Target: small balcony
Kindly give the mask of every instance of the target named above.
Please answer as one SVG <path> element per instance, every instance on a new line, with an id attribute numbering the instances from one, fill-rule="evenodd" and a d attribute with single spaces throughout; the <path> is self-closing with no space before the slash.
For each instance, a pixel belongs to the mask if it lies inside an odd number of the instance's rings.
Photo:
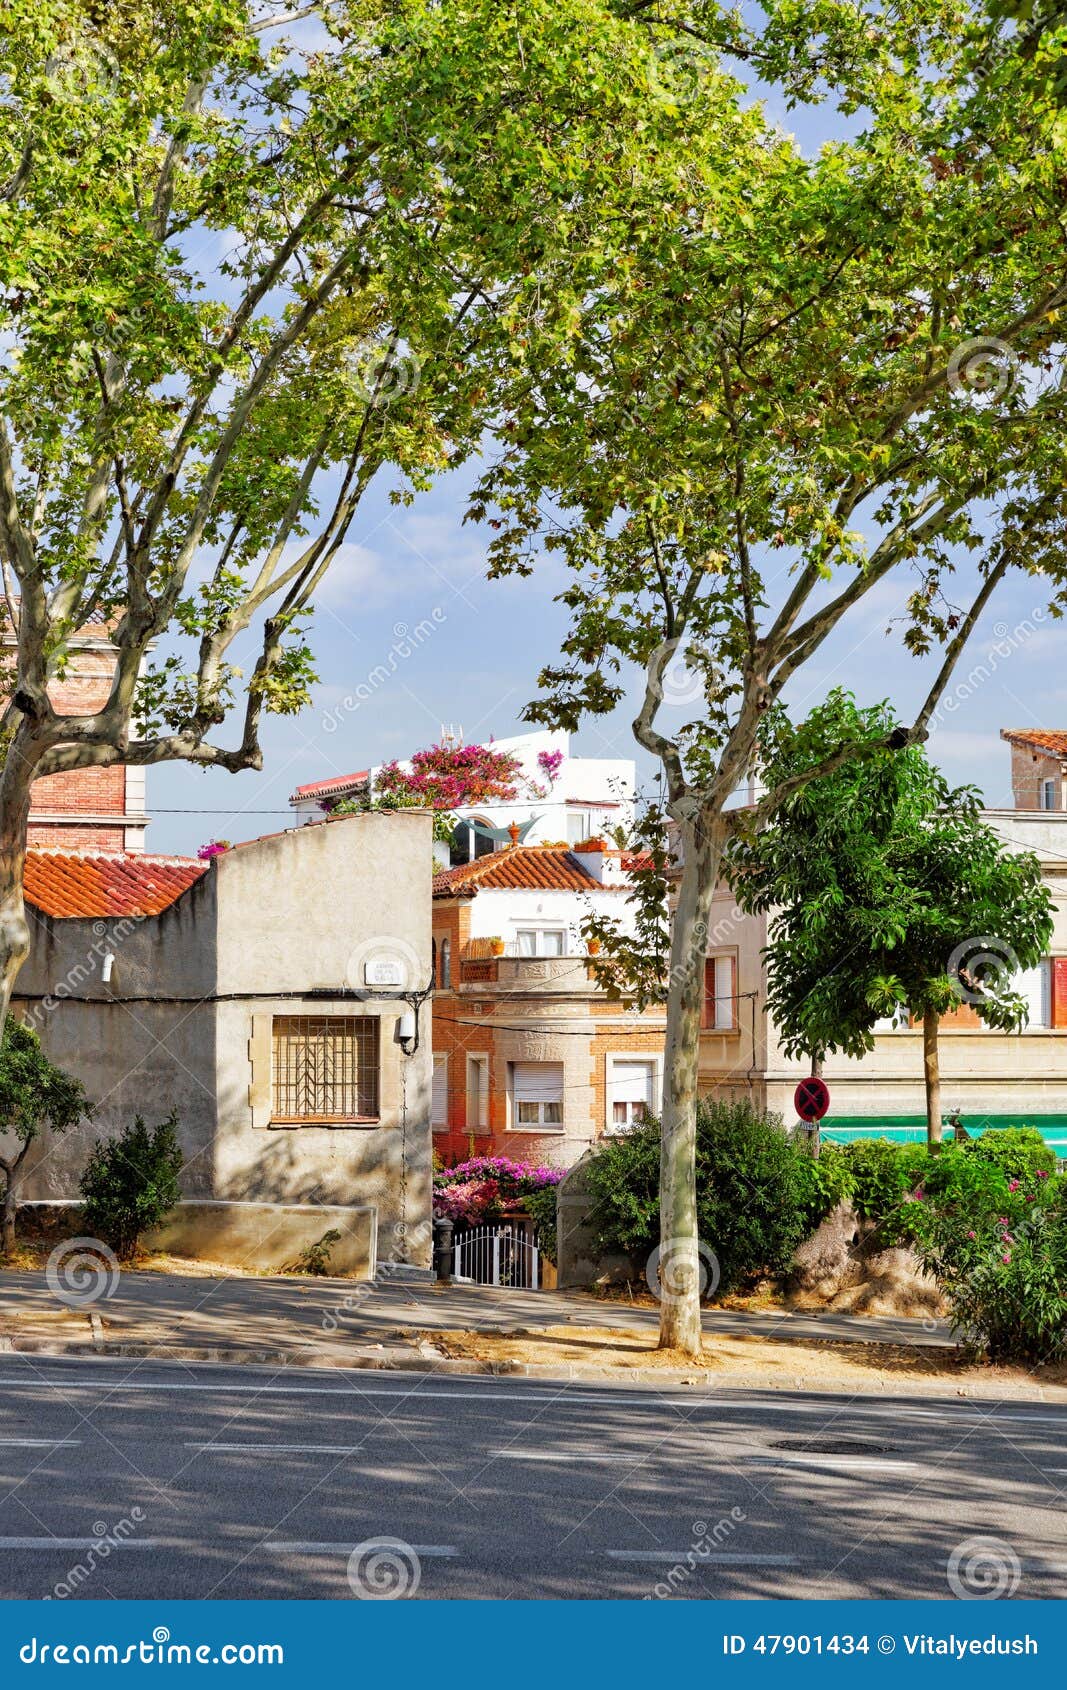
<path id="1" fill-rule="evenodd" d="M 590 958 L 583 954 L 575 956 L 532 957 L 504 956 L 467 956 L 460 960 L 460 987 L 469 991 L 488 990 L 494 994 L 519 996 L 542 993 L 556 995 L 592 995 L 597 989 L 589 966 Z"/>

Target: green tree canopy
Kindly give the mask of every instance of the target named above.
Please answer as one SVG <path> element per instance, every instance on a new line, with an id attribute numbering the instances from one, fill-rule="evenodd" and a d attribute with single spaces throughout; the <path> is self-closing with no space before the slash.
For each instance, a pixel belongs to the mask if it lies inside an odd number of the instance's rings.
<path id="1" fill-rule="evenodd" d="M 940 1018 L 969 1003 L 983 1023 L 1012 1032 L 1025 1025 L 1029 1009 L 1017 976 L 1046 957 L 1054 906 L 1035 855 L 1010 851 L 980 813 L 979 795 L 973 788 L 952 789 L 918 745 L 891 752 L 884 747 L 897 722 L 887 704 L 860 709 L 848 693 L 837 691 L 795 728 L 781 711 L 772 712 L 761 728 L 762 772 L 770 787 L 782 787 L 825 760 L 828 750 L 845 741 L 871 744 L 873 754 L 795 787 L 763 829 L 737 832 L 726 858 L 727 871 L 741 908 L 769 915 L 768 1003 L 789 1054 L 820 1058 L 830 1051 L 859 1056 L 873 1049 L 875 1024 L 884 1016 L 909 1014 L 923 1021 L 929 1138 L 939 1140 L 941 1128 L 937 1035 Z"/>
<path id="2" fill-rule="evenodd" d="M 639 240 L 621 262 L 541 278 L 573 319 L 573 357 L 562 364 L 533 330 L 506 408 L 502 445 L 472 508 L 499 523 L 491 549 L 496 573 L 532 571 L 547 548 L 564 564 L 568 631 L 543 672 L 531 719 L 568 727 L 613 710 L 638 687 L 634 735 L 661 765 L 678 869 L 670 927 L 652 916 L 639 962 L 670 982 L 663 1139 L 663 1237 L 694 1234 L 694 1128 L 703 967 L 712 895 L 730 833 L 734 795 L 755 761 L 760 721 L 837 632 L 864 615 L 869 594 L 892 582 L 904 606 L 903 645 L 929 662 L 926 696 L 892 743 L 921 741 L 954 664 L 1000 583 L 1013 571 L 1039 575 L 1055 613 L 1063 610 L 1066 408 L 1058 371 L 1067 279 L 1063 116 L 1011 29 L 968 0 L 912 0 L 892 6 L 774 0 L 749 19 L 701 7 L 684 51 L 657 8 L 638 8 L 661 66 L 660 102 L 686 114 L 690 148 L 687 192 L 648 208 Z M 734 77 L 739 68 L 788 100 L 826 98 L 850 123 L 826 124 L 824 146 L 809 153 L 768 119 Z M 690 1288 L 664 1301 L 663 1342 L 699 1345 L 698 1308 Z M 808 779 L 872 748 L 844 741 L 800 778 Z M 792 787 L 766 792 L 756 821 L 769 821 Z"/>

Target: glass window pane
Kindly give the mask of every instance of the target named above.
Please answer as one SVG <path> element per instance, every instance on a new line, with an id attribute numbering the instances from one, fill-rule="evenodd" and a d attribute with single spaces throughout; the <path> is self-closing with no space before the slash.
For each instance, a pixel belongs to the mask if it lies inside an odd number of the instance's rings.
<path id="1" fill-rule="evenodd" d="M 546 1124 L 562 1124 L 562 1104 L 558 1102 L 546 1102 L 543 1106 L 543 1119 Z"/>

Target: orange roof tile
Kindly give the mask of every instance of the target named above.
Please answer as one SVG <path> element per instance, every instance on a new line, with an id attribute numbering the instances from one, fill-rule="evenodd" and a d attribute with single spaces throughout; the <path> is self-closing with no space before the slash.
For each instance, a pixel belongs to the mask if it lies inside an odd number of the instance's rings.
<path id="1" fill-rule="evenodd" d="M 546 846 L 516 846 L 488 854 L 473 861 L 435 874 L 433 882 L 433 896 L 473 895 L 479 890 L 535 889 L 577 891 L 605 890 L 600 883 L 582 866 L 580 857 L 562 848 Z"/>
<path id="2" fill-rule="evenodd" d="M 26 900 L 48 916 L 63 918 L 156 915 L 170 906 L 207 871 L 207 864 L 194 859 L 163 855 L 103 853 L 70 854 L 42 849 L 27 853 L 24 884 Z"/>
<path id="3" fill-rule="evenodd" d="M 1067 757 L 1067 731 L 1059 730 L 1015 730 L 1003 729 L 1000 736 L 1007 741 L 1026 745 L 1049 752 L 1055 755 Z"/>

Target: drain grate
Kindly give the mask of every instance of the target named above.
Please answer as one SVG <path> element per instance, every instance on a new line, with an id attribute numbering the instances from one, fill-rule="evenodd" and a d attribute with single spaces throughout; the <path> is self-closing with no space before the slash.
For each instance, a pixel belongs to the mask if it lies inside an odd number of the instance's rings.
<path id="1" fill-rule="evenodd" d="M 845 1438 L 813 1441 L 809 1438 L 790 1438 L 771 1443 L 768 1448 L 816 1456 L 835 1455 L 881 1455 L 895 1453 L 898 1447 L 859 1439 Z"/>

